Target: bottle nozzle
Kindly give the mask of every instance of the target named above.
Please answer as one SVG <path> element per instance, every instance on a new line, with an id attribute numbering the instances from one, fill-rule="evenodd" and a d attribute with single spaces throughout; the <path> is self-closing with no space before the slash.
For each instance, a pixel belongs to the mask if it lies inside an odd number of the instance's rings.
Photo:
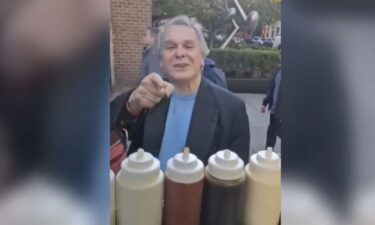
<path id="1" fill-rule="evenodd" d="M 189 147 L 185 147 L 183 150 L 183 159 L 186 160 L 189 158 L 190 151 Z"/>
<path id="2" fill-rule="evenodd" d="M 267 147 L 266 153 L 266 157 L 269 158 L 271 158 L 272 154 L 272 147 Z"/>
<path id="3" fill-rule="evenodd" d="M 224 157 L 225 159 L 229 159 L 231 154 L 230 150 L 226 149 L 224 152 Z"/>
<path id="4" fill-rule="evenodd" d="M 140 148 L 139 148 L 137 152 L 137 157 L 135 158 L 139 159 L 143 158 L 144 154 L 144 149 Z"/>

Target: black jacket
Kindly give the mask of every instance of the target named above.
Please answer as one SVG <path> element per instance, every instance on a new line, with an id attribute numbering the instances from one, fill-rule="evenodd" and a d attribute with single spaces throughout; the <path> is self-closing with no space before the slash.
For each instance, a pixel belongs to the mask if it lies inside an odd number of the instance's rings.
<path id="1" fill-rule="evenodd" d="M 249 120 L 246 111 L 245 102 L 230 92 L 214 84 L 205 78 L 203 78 L 197 94 L 195 105 L 193 111 L 186 146 L 190 147 L 191 152 L 193 153 L 206 164 L 210 156 L 220 150 L 229 149 L 235 152 L 247 163 L 249 159 L 250 139 Z M 113 109 L 120 109 L 120 113 L 110 112 L 114 118 L 113 129 L 119 129 L 125 127 L 129 133 L 129 138 L 132 142 L 128 154 L 130 154 L 140 147 L 158 157 L 163 137 L 166 120 L 169 107 L 170 99 L 165 98 L 153 108 L 144 112 L 141 116 L 134 120 L 124 106 L 131 92 L 127 92 L 117 98 L 110 107 Z M 120 108 L 114 106 L 121 105 Z"/>

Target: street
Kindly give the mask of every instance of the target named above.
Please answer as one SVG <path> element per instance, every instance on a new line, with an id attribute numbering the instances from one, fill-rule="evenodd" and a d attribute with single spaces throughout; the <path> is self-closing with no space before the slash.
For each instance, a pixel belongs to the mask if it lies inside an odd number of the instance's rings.
<path id="1" fill-rule="evenodd" d="M 266 138 L 266 134 L 269 122 L 269 113 L 260 113 L 260 109 L 262 101 L 265 96 L 264 94 L 235 94 L 245 101 L 246 107 L 250 122 L 250 154 L 253 154 L 265 148 Z M 278 137 L 277 140 L 274 151 L 280 154 L 281 152 L 281 142 Z"/>

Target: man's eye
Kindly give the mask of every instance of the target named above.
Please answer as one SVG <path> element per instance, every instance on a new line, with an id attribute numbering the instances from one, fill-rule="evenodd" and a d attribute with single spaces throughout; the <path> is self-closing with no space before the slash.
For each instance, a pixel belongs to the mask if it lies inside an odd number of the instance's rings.
<path id="1" fill-rule="evenodd" d="M 167 46 L 166 49 L 170 50 L 176 48 L 173 46 Z"/>
<path id="2" fill-rule="evenodd" d="M 189 45 L 184 48 L 190 49 L 194 47 L 191 45 Z"/>

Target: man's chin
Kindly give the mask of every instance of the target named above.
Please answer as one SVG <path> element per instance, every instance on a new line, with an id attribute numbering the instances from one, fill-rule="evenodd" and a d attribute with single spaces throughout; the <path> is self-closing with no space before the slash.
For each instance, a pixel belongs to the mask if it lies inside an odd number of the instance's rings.
<path id="1" fill-rule="evenodd" d="M 193 76 L 191 74 L 184 72 L 183 72 L 177 71 L 179 72 L 175 72 L 171 73 L 174 74 L 169 76 L 170 79 L 175 81 L 178 82 L 185 82 L 191 80 Z"/>

